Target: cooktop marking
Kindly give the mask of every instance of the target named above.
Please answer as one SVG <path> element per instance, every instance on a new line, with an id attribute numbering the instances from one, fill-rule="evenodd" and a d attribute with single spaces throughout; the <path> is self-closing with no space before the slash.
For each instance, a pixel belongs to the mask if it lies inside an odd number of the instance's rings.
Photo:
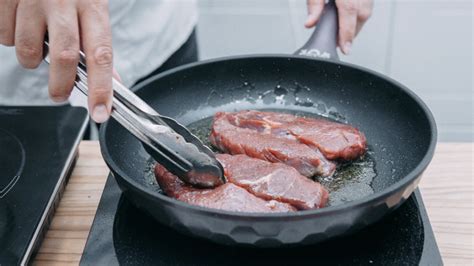
<path id="1" fill-rule="evenodd" d="M 18 169 L 16 173 L 6 186 L 0 190 L 0 199 L 4 198 L 12 189 L 17 183 L 20 178 L 22 173 L 23 173 L 24 168 L 26 159 L 25 150 L 22 143 L 21 142 L 16 136 L 7 131 L 3 129 L 0 129 L 0 132 L 2 132 L 6 135 L 12 140 L 15 141 L 18 146 L 19 150 L 21 154 L 21 160 Z"/>

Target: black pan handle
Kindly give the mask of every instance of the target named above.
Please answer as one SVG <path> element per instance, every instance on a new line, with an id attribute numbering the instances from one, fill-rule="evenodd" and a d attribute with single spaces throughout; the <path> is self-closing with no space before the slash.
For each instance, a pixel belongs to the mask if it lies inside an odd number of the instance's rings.
<path id="1" fill-rule="evenodd" d="M 337 44 L 338 22 L 338 18 L 336 5 L 334 0 L 329 0 L 325 6 L 322 14 L 316 26 L 316 27 L 308 41 L 299 49 L 293 54 L 298 55 L 304 55 L 304 56 L 321 58 L 330 59 L 338 61 L 339 59 L 337 52 Z"/>

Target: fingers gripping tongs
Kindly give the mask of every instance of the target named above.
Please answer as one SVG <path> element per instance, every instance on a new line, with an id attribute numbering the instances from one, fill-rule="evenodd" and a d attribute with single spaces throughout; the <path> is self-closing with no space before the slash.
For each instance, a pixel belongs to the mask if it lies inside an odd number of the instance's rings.
<path id="1" fill-rule="evenodd" d="M 135 94 L 113 78 L 113 100 L 111 116 L 132 134 L 140 140 L 146 150 L 155 160 L 181 179 L 190 184 L 202 187 L 213 187 L 221 184 L 225 182 L 222 165 L 216 160 L 213 152 L 183 126 L 171 118 L 159 115 L 158 113 Z M 80 61 L 77 68 L 77 73 L 75 83 L 75 87 L 86 96 L 88 95 L 86 61 L 84 53 L 80 51 Z M 48 53 L 44 59 L 49 65 L 50 59 Z M 45 44 L 47 49 L 50 46 L 46 40 Z"/>

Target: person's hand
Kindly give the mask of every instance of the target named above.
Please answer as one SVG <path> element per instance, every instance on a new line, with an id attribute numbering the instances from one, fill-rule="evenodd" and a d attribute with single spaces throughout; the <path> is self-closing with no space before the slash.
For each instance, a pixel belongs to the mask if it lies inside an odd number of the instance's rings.
<path id="1" fill-rule="evenodd" d="M 0 0 L 0 45 L 15 46 L 18 60 L 24 68 L 36 68 L 41 62 L 43 58 L 43 43 L 46 31 L 48 32 L 50 49 L 49 93 L 51 98 L 56 101 L 65 101 L 69 96 L 73 87 L 76 74 L 76 67 L 78 63 L 80 46 L 84 49 L 87 59 L 89 98 L 89 108 L 92 118 L 100 124 L 108 119 L 111 109 L 113 61 L 111 31 L 109 23 L 108 6 L 108 0 Z"/>
<path id="2" fill-rule="evenodd" d="M 373 5 L 373 0 L 335 0 L 338 11 L 338 20 L 339 26 L 338 41 L 338 45 L 343 53 L 347 55 L 350 53 L 353 40 L 364 24 L 371 16 Z M 314 27 L 317 23 L 322 13 L 325 4 L 325 0 L 307 0 L 308 17 L 305 26 L 308 28 Z"/>

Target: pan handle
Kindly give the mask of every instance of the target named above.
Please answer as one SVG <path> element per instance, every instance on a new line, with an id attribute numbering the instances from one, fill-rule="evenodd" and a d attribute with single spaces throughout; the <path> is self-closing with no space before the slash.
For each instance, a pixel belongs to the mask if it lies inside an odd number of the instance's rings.
<path id="1" fill-rule="evenodd" d="M 293 54 L 297 55 L 301 55 L 311 57 L 330 59 L 338 61 L 339 59 L 337 52 L 337 44 L 338 22 L 338 18 L 336 5 L 334 0 L 329 0 L 325 6 L 322 14 L 316 26 L 316 27 L 308 41 L 299 49 Z"/>

